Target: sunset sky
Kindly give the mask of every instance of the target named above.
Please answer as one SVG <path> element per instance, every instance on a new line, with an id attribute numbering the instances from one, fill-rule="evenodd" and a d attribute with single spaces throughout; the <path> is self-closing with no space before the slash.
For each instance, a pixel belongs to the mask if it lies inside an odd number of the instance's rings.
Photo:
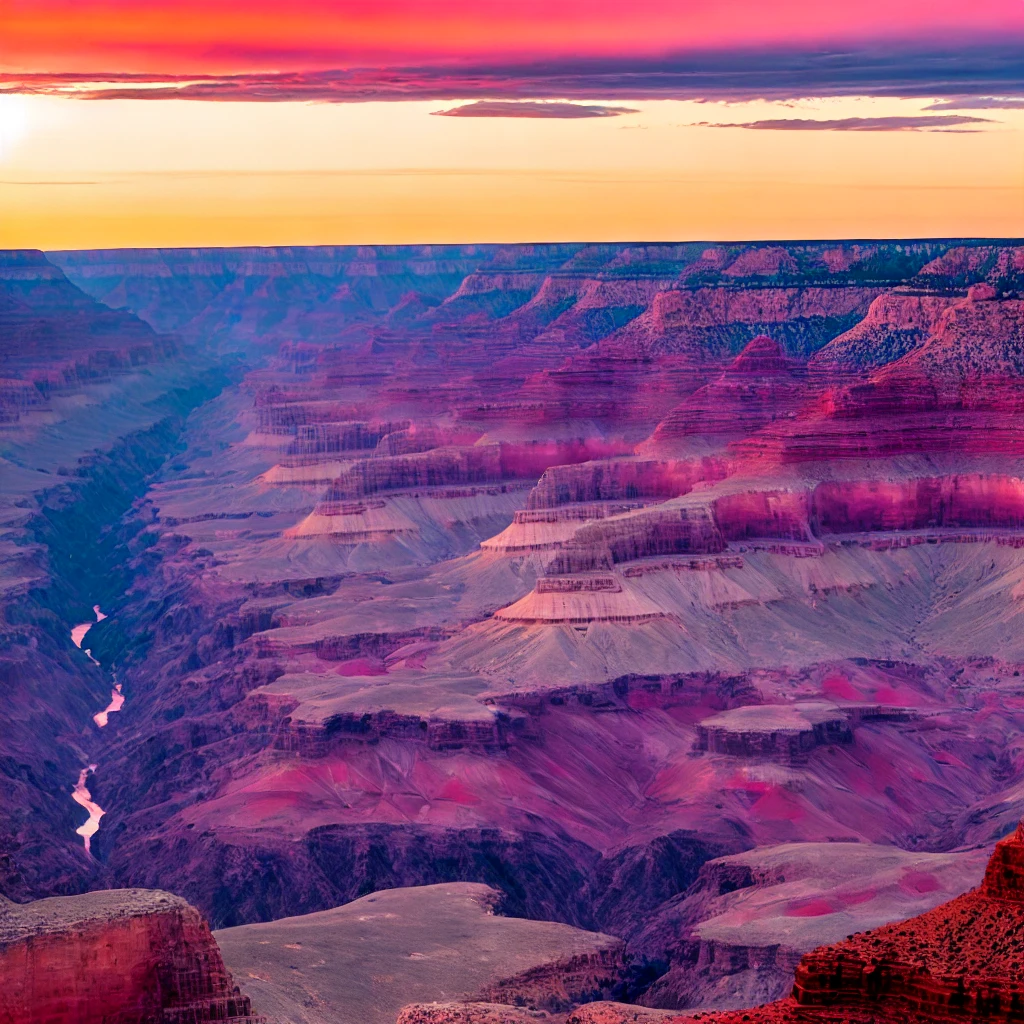
<path id="1" fill-rule="evenodd" d="M 71 247 L 166 245 L 581 239 L 789 238 L 1024 234 L 1024 4 L 1023 0 L 815 2 L 811 0 L 518 0 L 333 0 L 0 0 L 0 246 Z"/>

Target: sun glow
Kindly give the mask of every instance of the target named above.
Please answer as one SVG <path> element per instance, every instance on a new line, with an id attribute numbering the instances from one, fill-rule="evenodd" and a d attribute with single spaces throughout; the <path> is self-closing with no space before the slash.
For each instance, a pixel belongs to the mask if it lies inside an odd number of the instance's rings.
<path id="1" fill-rule="evenodd" d="M 10 159 L 19 143 L 24 139 L 29 130 L 29 109 L 31 104 L 28 97 L 17 95 L 0 95 L 0 164 Z"/>
<path id="2" fill-rule="evenodd" d="M 454 102 L 278 103 L 67 99 L 51 96 L 0 97 L 4 129 L 0 210 L 0 246 L 54 248 L 123 246 L 564 240 L 963 236 L 1024 234 L 1024 109 L 969 110 L 950 129 L 949 115 L 928 112 L 929 100 L 842 98 L 788 102 L 702 103 L 690 101 L 645 101 L 626 104 L 636 112 L 574 120 L 512 117 L 436 117 Z M 816 122 L 887 125 L 891 130 L 806 130 Z M 800 130 L 751 130 L 747 127 L 781 122 L 800 124 Z"/>

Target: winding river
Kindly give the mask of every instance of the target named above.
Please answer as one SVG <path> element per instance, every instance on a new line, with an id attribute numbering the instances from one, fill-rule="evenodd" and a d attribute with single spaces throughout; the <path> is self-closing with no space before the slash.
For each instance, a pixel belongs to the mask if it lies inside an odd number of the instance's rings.
<path id="1" fill-rule="evenodd" d="M 87 778 L 96 771 L 97 764 L 90 764 L 81 770 L 77 781 L 72 791 L 72 799 L 85 809 L 89 816 L 86 822 L 75 830 L 82 837 L 86 851 L 91 853 L 91 840 L 99 828 L 100 820 L 105 812 L 98 804 L 94 802 L 87 786 Z M 94 624 L 103 620 L 107 617 L 98 604 L 93 606 L 95 620 L 75 625 L 71 631 L 71 639 L 75 646 L 83 651 L 95 665 L 100 663 L 92 656 L 91 650 L 82 646 L 89 631 Z M 102 728 L 108 724 L 110 714 L 121 711 L 125 701 L 121 683 L 117 683 L 115 675 L 109 704 L 102 710 L 93 715 L 93 720 L 97 727 Z"/>
<path id="2" fill-rule="evenodd" d="M 94 624 L 107 618 L 106 614 L 102 612 L 98 604 L 93 606 L 93 611 L 95 615 L 95 620 L 79 624 L 73 627 L 71 631 L 71 638 L 76 647 L 82 650 L 82 645 L 86 635 Z M 92 656 L 91 649 L 85 649 L 84 652 L 95 664 L 99 664 L 97 660 Z"/>
<path id="3" fill-rule="evenodd" d="M 85 850 L 91 854 L 91 838 L 97 832 L 101 818 L 105 812 L 99 805 L 92 801 L 91 796 L 86 784 L 89 775 L 95 771 L 97 766 L 93 764 L 82 769 L 77 782 L 72 792 L 72 799 L 87 811 L 89 816 L 86 822 L 76 829 L 76 833 L 83 837 Z"/>

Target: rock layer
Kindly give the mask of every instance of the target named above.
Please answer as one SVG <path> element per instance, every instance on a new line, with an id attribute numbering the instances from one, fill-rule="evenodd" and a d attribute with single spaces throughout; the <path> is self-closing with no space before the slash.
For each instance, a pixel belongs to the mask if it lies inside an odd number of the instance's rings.
<path id="1" fill-rule="evenodd" d="M 43 900 L 22 905 L 0 900 L 0 1019 L 16 1024 L 43 1021 L 75 1021 L 84 1024 L 139 1024 L 149 1021 L 177 1024 L 229 1021 L 258 1023 L 251 1015 L 249 1000 L 235 987 L 207 925 L 197 911 L 180 898 L 157 891 L 125 889 Z"/>

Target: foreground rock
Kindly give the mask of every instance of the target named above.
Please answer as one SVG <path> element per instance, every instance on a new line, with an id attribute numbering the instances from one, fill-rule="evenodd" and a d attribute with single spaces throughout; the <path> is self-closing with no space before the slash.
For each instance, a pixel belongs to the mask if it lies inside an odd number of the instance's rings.
<path id="1" fill-rule="evenodd" d="M 554 1014 L 544 1011 L 498 1003 L 470 1002 L 412 1003 L 402 1009 L 398 1016 L 396 1024 L 557 1024 L 565 1020 L 565 1014 Z"/>
<path id="2" fill-rule="evenodd" d="M 89 1024 L 112 1021 L 125 1024 L 159 1021 L 169 1024 L 201 1024 L 208 1021 L 258 1022 L 250 1013 L 250 1001 L 235 987 L 204 919 L 189 903 L 166 892 L 131 889 L 94 892 L 79 896 L 51 898 L 21 905 L 0 899 L 0 1018 L 6 1024 L 34 1024 L 41 1021 L 64 1021 Z"/>
<path id="3" fill-rule="evenodd" d="M 413 1004 L 403 1008 L 395 1024 L 659 1024 L 678 1018 L 677 1011 L 656 1009 L 611 1001 L 599 1001 L 582 1005 L 566 1013 L 552 1013 L 499 1004 L 464 1002 Z"/>
<path id="4" fill-rule="evenodd" d="M 870 1021 L 876 1024 L 898 1024 L 914 1021 L 948 1024 L 961 1021 L 1016 1021 L 1024 1017 L 1024 984 L 1021 979 L 1021 965 L 1024 960 L 1024 825 L 997 846 L 980 887 L 912 919 L 849 936 L 846 940 L 819 948 L 801 959 L 791 998 L 756 1009 L 673 1018 L 679 1021 L 703 1020 L 706 1024 L 784 1024 L 800 1021 L 816 1024 Z"/>
<path id="5" fill-rule="evenodd" d="M 485 1010 L 479 1020 L 488 1024 L 518 1022 L 512 1006 L 557 1012 L 613 992 L 624 974 L 624 944 L 621 940 L 559 924 L 504 917 L 494 914 L 502 895 L 488 886 L 468 882 L 381 891 L 335 909 L 273 922 L 230 928 L 216 933 L 227 962 L 244 990 L 272 1020 L 319 1024 L 391 1024 L 404 1003 L 453 1000 L 506 1005 L 505 1011 Z M 461 1012 L 433 1010 L 424 1020 L 457 1022 Z"/>
<path id="6" fill-rule="evenodd" d="M 652 1007 L 743 1007 L 788 995 L 800 957 L 819 946 L 929 910 L 965 892 L 980 881 L 985 869 L 985 850 L 950 853 L 917 853 L 866 843 L 799 843 L 758 849 L 709 861 L 688 892 L 657 909 L 630 944 L 636 955 L 667 959 L 670 967 L 639 999 Z"/>

